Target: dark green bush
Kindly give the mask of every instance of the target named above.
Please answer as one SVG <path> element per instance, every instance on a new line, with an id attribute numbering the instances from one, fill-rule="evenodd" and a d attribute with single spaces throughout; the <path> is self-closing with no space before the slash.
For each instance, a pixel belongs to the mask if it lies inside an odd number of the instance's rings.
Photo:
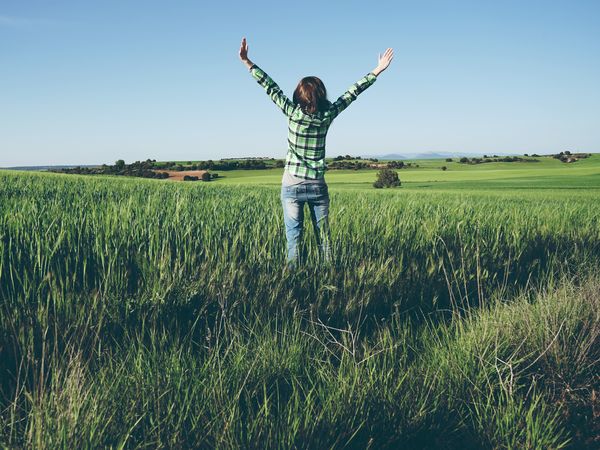
<path id="1" fill-rule="evenodd" d="M 378 172 L 376 180 L 373 185 L 375 188 L 394 187 L 400 186 L 401 184 L 398 174 L 395 170 L 384 168 Z"/>

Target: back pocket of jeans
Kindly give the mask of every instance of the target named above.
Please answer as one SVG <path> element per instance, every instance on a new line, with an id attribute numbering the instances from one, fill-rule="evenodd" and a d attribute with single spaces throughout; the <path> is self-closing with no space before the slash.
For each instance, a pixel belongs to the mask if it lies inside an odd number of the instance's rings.
<path id="1" fill-rule="evenodd" d="M 326 196 L 328 193 L 328 189 L 327 185 L 315 185 L 315 194 L 319 196 Z"/>

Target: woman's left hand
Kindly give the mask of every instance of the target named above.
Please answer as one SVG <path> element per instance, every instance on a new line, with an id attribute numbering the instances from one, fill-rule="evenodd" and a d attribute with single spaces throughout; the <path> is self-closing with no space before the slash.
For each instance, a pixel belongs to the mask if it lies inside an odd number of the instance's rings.
<path id="1" fill-rule="evenodd" d="M 242 40 L 239 52 L 239 56 L 241 60 L 249 69 L 251 68 L 253 64 L 248 57 L 248 47 L 245 36 Z"/>

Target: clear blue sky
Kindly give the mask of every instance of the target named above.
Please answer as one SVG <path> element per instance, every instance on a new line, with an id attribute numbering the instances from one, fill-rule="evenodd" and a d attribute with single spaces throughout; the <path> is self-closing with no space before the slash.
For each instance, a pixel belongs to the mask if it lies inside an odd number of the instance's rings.
<path id="1" fill-rule="evenodd" d="M 328 138 L 328 154 L 373 154 L 442 151 L 485 153 L 506 152 L 600 151 L 600 1 L 327 1 L 262 1 L 258 2 L 202 1 L 104 1 L 100 2 L 0 0 L 0 166 L 48 164 L 80 164 L 111 163 L 120 158 L 129 162 L 140 159 L 181 160 L 245 156 L 284 156 L 286 151 L 286 120 L 239 61 L 237 53 L 242 36 L 248 39 L 251 59 L 271 75 L 290 97 L 300 77 L 315 74 L 324 80 L 331 101 L 375 66 L 378 52 L 393 46 L 396 55 L 388 71 L 333 123 Z"/>

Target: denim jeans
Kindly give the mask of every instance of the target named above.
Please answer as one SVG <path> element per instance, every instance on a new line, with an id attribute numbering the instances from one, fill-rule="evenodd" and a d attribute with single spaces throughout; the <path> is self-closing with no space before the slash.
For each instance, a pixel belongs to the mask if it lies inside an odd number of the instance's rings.
<path id="1" fill-rule="evenodd" d="M 287 240 L 287 257 L 288 267 L 294 267 L 302 258 L 302 251 L 300 247 L 303 232 L 304 214 L 304 205 L 308 204 L 320 255 L 324 261 L 330 262 L 331 258 L 329 225 L 328 221 L 329 205 L 329 196 L 327 184 L 298 184 L 289 186 L 281 186 L 281 196 Z"/>

